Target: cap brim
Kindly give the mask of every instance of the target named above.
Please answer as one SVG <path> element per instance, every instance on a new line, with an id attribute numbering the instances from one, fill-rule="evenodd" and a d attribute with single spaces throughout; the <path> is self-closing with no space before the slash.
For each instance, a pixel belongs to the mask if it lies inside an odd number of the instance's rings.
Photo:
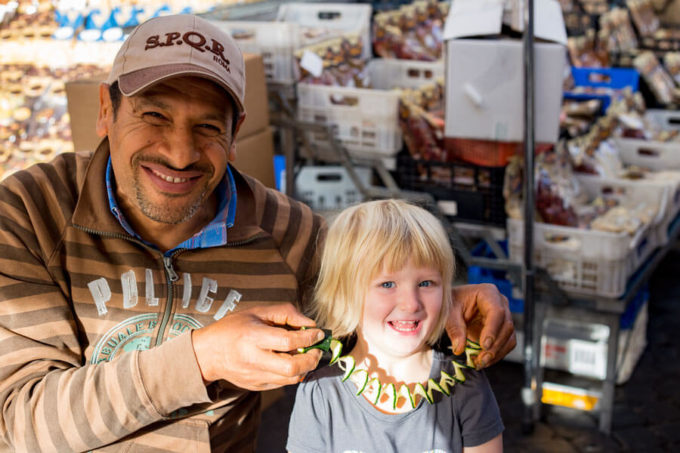
<path id="1" fill-rule="evenodd" d="M 170 64 L 146 68 L 122 75 L 118 78 L 119 88 L 122 93 L 126 96 L 132 96 L 153 85 L 167 79 L 179 76 L 196 76 L 206 78 L 216 83 L 228 92 L 239 110 L 240 116 L 245 115 L 245 109 L 239 99 L 235 94 L 230 86 L 224 82 L 224 80 L 202 67 L 190 64 Z"/>

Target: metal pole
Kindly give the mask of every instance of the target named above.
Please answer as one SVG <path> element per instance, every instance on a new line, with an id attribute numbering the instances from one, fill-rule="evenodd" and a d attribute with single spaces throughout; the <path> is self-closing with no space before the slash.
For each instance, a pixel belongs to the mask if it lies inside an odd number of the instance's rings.
<path id="1" fill-rule="evenodd" d="M 533 245 L 534 185 L 534 144 L 535 140 L 534 121 L 535 110 L 534 93 L 534 0 L 527 0 L 524 15 L 524 32 L 523 36 L 524 52 L 524 90 L 525 94 L 524 103 L 524 149 L 525 157 L 524 198 L 525 202 L 524 209 L 524 261 L 525 265 L 524 274 L 524 364 L 525 378 L 522 393 L 522 399 L 524 406 L 522 425 L 523 432 L 528 433 L 533 432 L 537 403 L 537 375 L 538 353 L 535 349 L 535 325 Z"/>

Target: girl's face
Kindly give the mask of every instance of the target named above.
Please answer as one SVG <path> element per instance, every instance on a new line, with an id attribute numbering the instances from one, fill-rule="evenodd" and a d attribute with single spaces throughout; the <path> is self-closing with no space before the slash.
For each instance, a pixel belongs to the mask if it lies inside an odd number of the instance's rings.
<path id="1" fill-rule="evenodd" d="M 370 352 L 377 356 L 403 358 L 430 349 L 427 342 L 438 320 L 443 298 L 442 277 L 438 269 L 431 267 L 415 267 L 410 259 L 402 269 L 390 272 L 383 268 L 369 283 L 369 287 L 365 297 L 363 312 L 359 327 L 360 332 L 368 344 Z"/>

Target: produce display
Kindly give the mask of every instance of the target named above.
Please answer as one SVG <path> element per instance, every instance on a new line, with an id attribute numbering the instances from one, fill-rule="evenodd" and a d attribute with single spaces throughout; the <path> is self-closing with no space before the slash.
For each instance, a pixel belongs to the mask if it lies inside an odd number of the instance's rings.
<path id="1" fill-rule="evenodd" d="M 421 159 L 431 161 L 446 162 L 451 159 L 444 147 L 444 80 L 441 78 L 434 83 L 427 84 L 418 89 L 408 89 L 400 90 L 399 115 L 399 121 L 406 147 L 413 158 L 417 160 Z"/>
<path id="2" fill-rule="evenodd" d="M 301 83 L 334 86 L 359 87 L 369 87 L 369 82 L 365 71 L 366 61 L 362 56 L 363 47 L 361 36 L 357 34 L 346 34 L 339 37 L 335 37 L 300 49 L 295 52 L 296 70 L 296 79 Z"/>
<path id="3" fill-rule="evenodd" d="M 403 6 L 396 10 L 379 13 L 374 16 L 373 27 L 373 42 L 374 52 L 377 56 L 385 58 L 395 58 L 428 61 L 434 61 L 440 59 L 442 55 L 443 43 L 442 35 L 444 22 L 449 8 L 448 3 L 431 0 L 420 0 Z"/>
<path id="4" fill-rule="evenodd" d="M 668 104 L 680 102 L 680 88 L 677 87 L 675 82 L 652 51 L 644 51 L 634 59 L 634 66 L 639 71 L 641 76 L 645 79 L 657 100 L 663 104 Z"/>

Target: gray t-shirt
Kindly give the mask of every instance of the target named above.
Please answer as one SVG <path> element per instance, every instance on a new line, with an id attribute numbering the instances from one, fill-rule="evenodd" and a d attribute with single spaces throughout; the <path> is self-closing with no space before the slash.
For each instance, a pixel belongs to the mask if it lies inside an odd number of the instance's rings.
<path id="1" fill-rule="evenodd" d="M 356 386 L 350 381 L 341 382 L 342 371 L 336 366 L 329 366 L 312 373 L 298 388 L 289 427 L 287 450 L 293 453 L 326 452 L 341 453 L 445 453 L 462 452 L 463 447 L 480 445 L 496 437 L 504 428 L 493 392 L 484 373 L 469 369 L 465 370 L 466 382 L 456 384 L 450 398 L 435 392 L 435 404 L 430 405 L 422 398 L 414 410 L 403 414 L 386 414 L 379 411 L 361 396 L 356 396 Z M 438 382 L 441 370 L 453 373 L 452 357 L 435 351 L 430 376 Z"/>

